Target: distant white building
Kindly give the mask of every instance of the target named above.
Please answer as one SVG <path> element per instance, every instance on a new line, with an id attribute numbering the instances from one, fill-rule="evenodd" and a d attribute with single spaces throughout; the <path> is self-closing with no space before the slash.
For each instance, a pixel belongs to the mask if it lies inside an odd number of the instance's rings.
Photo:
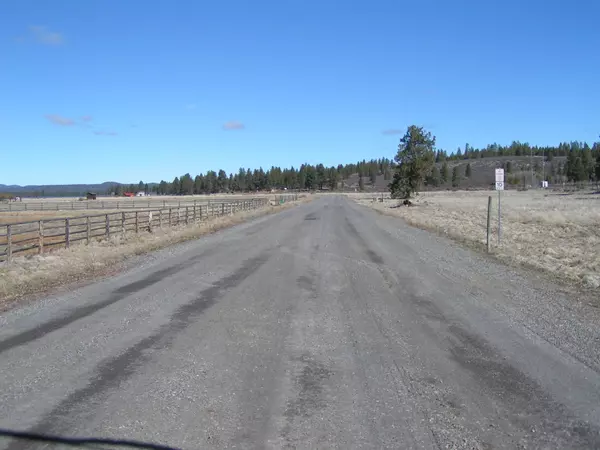
<path id="1" fill-rule="evenodd" d="M 146 195 L 146 193 L 142 191 L 136 193 L 136 197 L 145 197 Z"/>

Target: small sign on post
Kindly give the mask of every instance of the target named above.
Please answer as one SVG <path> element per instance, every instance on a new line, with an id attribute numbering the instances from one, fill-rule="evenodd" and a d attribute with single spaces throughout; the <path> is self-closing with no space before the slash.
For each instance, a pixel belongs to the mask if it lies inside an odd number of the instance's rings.
<path id="1" fill-rule="evenodd" d="M 504 169 L 500 168 L 495 170 L 495 174 L 496 190 L 500 191 L 505 189 L 504 188 Z"/>
<path id="2" fill-rule="evenodd" d="M 504 189 L 504 168 L 496 168 L 495 171 L 495 185 L 498 192 L 498 245 L 500 245 L 501 239 L 501 193 Z"/>

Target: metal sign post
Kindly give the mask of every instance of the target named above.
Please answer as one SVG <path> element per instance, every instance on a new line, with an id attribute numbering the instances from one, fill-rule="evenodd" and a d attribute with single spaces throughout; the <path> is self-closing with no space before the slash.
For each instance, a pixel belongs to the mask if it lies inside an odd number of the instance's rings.
<path id="1" fill-rule="evenodd" d="M 499 168 L 495 170 L 495 187 L 498 192 L 498 245 L 500 245 L 501 239 L 501 193 L 504 189 L 504 169 Z"/>

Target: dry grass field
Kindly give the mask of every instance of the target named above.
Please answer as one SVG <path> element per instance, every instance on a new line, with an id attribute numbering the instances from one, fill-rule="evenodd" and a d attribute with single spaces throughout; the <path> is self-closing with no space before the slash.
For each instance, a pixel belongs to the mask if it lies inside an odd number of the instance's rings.
<path id="1" fill-rule="evenodd" d="M 573 281 L 595 288 L 600 287 L 600 194 L 586 192 L 563 194 L 548 191 L 537 190 L 525 192 L 509 191 L 502 192 L 502 224 L 501 245 L 497 246 L 497 193 L 493 191 L 483 191 L 433 192 L 420 194 L 411 207 L 399 206 L 396 201 L 373 202 L 373 194 L 349 194 L 357 202 L 387 214 L 403 218 L 408 224 L 440 233 L 480 248 L 485 248 L 486 238 L 487 200 L 489 195 L 493 197 L 492 229 L 492 251 L 494 255 L 505 261 L 539 269 L 562 280 Z"/>
<path id="2" fill-rule="evenodd" d="M 4 225 L 32 221 L 36 221 L 48 219 L 79 217 L 95 214 L 103 214 L 117 212 L 119 210 L 102 210 L 98 211 L 82 210 L 77 211 L 63 210 L 57 211 L 28 211 L 6 212 L 0 212 L 0 225 Z"/>
<path id="3" fill-rule="evenodd" d="M 141 197 L 107 196 L 99 196 L 95 202 L 104 201 L 142 201 L 149 200 L 153 201 L 172 200 L 190 201 L 197 200 L 207 200 L 216 201 L 223 200 L 225 201 L 238 198 L 258 197 L 278 195 L 286 195 L 289 191 L 283 191 L 275 193 L 265 192 L 255 192 L 230 194 L 224 193 L 215 194 L 179 195 L 152 195 Z M 41 202 L 69 202 L 78 201 L 79 197 L 65 197 L 23 198 L 22 202 L 38 203 Z"/>
<path id="4" fill-rule="evenodd" d="M 238 201 L 253 198 L 266 198 L 272 201 L 276 201 L 282 198 L 290 199 L 297 194 L 289 191 L 267 192 L 236 194 L 194 195 L 172 196 L 151 196 L 130 198 L 126 197 L 99 197 L 95 200 L 87 200 L 74 197 L 50 198 L 25 198 L 18 202 L 0 201 L 0 214 L 7 212 L 36 211 L 48 212 L 66 210 L 70 211 L 116 209 L 120 210 L 145 208 L 150 209 L 162 207 L 174 207 L 187 205 Z"/>

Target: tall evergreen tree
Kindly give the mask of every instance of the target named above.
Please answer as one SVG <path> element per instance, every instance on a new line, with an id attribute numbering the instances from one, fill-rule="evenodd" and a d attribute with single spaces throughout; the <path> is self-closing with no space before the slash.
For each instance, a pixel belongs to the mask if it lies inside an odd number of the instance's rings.
<path id="1" fill-rule="evenodd" d="M 448 165 L 446 161 L 443 162 L 441 173 L 441 180 L 444 184 L 448 182 L 449 178 L 449 169 Z"/>
<path id="2" fill-rule="evenodd" d="M 412 194 L 416 193 L 422 184 L 426 176 L 431 170 L 434 164 L 434 157 L 435 137 L 421 127 L 413 126 L 409 126 L 398 147 L 398 151 L 394 159 L 398 165 L 392 182 L 390 185 L 390 190 L 392 198 L 409 198 Z"/>
<path id="3" fill-rule="evenodd" d="M 171 182 L 170 192 L 168 192 L 172 195 L 179 195 L 180 193 L 180 181 L 178 177 L 175 177 L 172 183 Z"/>
<path id="4" fill-rule="evenodd" d="M 460 183 L 459 166 L 454 166 L 452 173 L 452 187 L 457 187 L 461 184 Z"/>

